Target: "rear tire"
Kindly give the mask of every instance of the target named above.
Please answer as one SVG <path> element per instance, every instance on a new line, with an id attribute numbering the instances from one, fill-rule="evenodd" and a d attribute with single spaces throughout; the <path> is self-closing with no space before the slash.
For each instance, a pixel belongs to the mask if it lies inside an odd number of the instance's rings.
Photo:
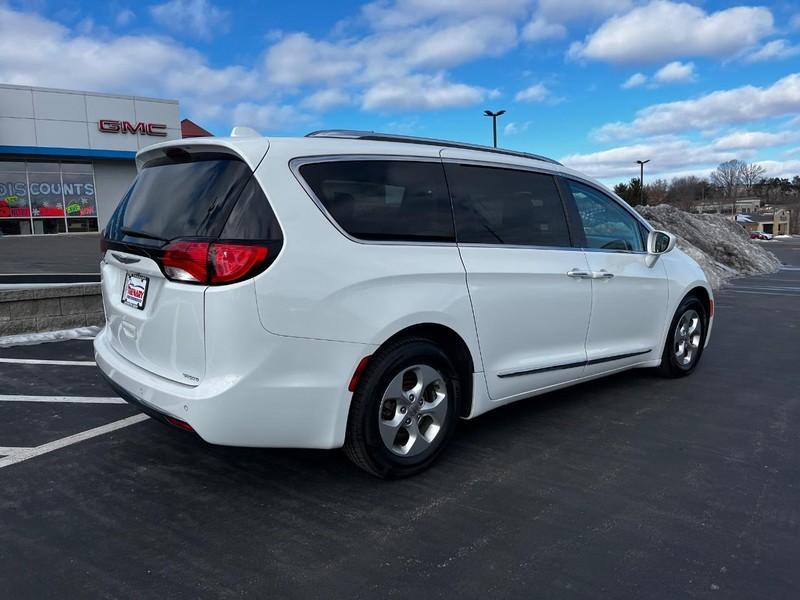
<path id="1" fill-rule="evenodd" d="M 664 377 L 673 378 L 688 376 L 695 370 L 700 360 L 704 348 L 707 331 L 707 317 L 705 308 L 701 301 L 694 295 L 689 295 L 684 298 L 676 311 L 668 330 L 659 371 Z"/>
<path id="2" fill-rule="evenodd" d="M 363 373 L 352 399 L 347 428 L 344 451 L 357 466 L 380 478 L 400 478 L 414 475 L 428 468 L 440 455 L 453 433 L 458 414 L 461 390 L 460 378 L 452 362 L 442 349 L 428 339 L 415 337 L 398 340 L 379 350 L 371 359 Z"/>

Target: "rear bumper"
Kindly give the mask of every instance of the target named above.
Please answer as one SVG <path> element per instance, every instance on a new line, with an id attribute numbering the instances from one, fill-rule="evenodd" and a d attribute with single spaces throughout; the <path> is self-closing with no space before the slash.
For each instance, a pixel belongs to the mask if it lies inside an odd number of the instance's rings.
<path id="1" fill-rule="evenodd" d="M 214 374 L 212 363 L 200 384 L 193 387 L 174 382 L 147 371 L 130 362 L 112 348 L 104 330 L 95 338 L 95 360 L 102 373 L 121 397 L 160 421 L 167 422 L 166 415 L 188 423 L 202 439 L 213 444 L 260 447 L 334 448 L 343 445 L 351 394 L 347 389 L 352 372 L 362 357 L 372 353 L 373 347 L 366 345 L 276 336 L 268 333 L 257 354 L 242 351 L 239 369 Z M 237 347 L 227 348 L 228 360 L 237 353 Z"/>

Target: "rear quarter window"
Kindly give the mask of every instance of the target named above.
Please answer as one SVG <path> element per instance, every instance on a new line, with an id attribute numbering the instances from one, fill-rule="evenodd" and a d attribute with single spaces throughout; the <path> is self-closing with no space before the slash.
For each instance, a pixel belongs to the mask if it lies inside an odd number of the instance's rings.
<path id="1" fill-rule="evenodd" d="M 451 207 L 442 165 L 436 162 L 377 160 L 343 160 L 304 164 L 299 169 L 299 173 L 327 212 L 340 228 L 353 237 L 361 240 L 427 242 L 453 242 L 455 238 Z"/>

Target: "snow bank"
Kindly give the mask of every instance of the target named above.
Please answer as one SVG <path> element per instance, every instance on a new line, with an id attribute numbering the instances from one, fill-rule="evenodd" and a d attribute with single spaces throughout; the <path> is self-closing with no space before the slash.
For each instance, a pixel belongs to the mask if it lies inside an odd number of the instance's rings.
<path id="1" fill-rule="evenodd" d="M 750 240 L 749 235 L 742 227 L 731 220 L 719 215 L 701 215 L 688 213 L 670 205 L 662 204 L 657 206 L 635 207 L 655 228 L 672 233 L 678 237 L 678 247 L 694 259 L 703 269 L 714 290 L 720 288 L 728 279 L 739 276 L 769 273 L 777 271 L 781 263 L 774 254 Z"/>

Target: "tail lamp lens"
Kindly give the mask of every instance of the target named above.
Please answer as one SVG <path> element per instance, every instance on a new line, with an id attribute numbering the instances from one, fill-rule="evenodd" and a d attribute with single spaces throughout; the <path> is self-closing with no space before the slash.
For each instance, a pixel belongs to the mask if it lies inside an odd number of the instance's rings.
<path id="1" fill-rule="evenodd" d="M 162 260 L 163 269 L 166 276 L 171 280 L 195 283 L 208 283 L 208 262 L 209 242 L 186 241 L 178 240 L 171 243 L 166 247 Z"/>
<path id="2" fill-rule="evenodd" d="M 222 243 L 215 243 L 210 246 L 209 253 L 209 262 L 212 266 L 213 272 L 210 282 L 219 284 L 235 281 L 245 276 L 265 261 L 268 255 L 268 248 L 263 246 Z"/>
<path id="3" fill-rule="evenodd" d="M 267 246 L 221 242 L 212 243 L 201 241 L 177 240 L 170 243 L 165 249 L 161 260 L 164 273 L 170 280 L 191 283 L 210 285 L 231 283 L 245 278 L 264 265 L 269 253 Z"/>

